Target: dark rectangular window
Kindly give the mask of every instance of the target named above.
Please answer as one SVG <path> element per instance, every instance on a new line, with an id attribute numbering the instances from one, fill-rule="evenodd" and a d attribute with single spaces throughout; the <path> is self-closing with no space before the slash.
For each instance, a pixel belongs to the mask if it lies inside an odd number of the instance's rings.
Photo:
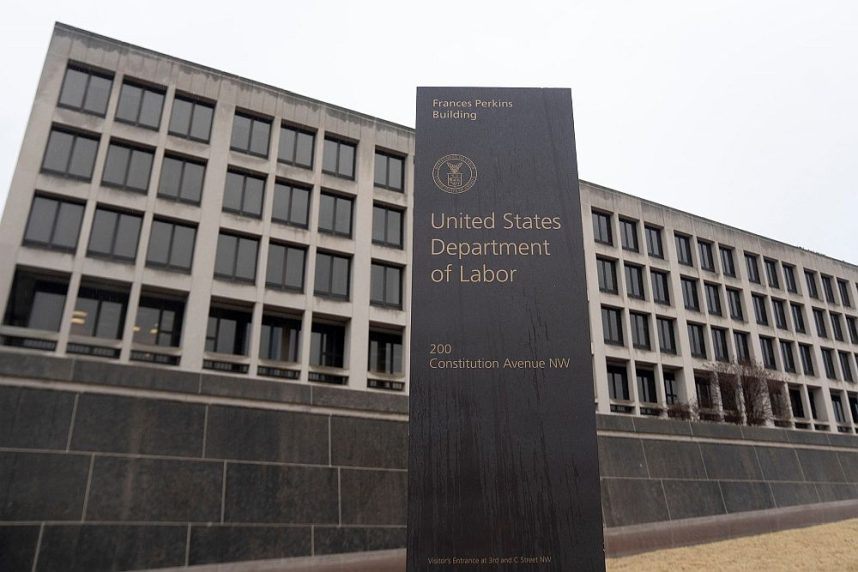
<path id="1" fill-rule="evenodd" d="M 234 118 L 230 144 L 230 149 L 236 151 L 262 157 L 268 157 L 271 126 L 271 120 L 236 112 Z"/>
<path id="2" fill-rule="evenodd" d="M 186 97 L 177 95 L 174 99 L 168 132 L 172 135 L 207 143 L 210 138 L 214 108 L 212 104 Z"/>
<path id="3" fill-rule="evenodd" d="M 670 371 L 663 371 L 663 379 L 665 394 L 665 403 L 668 405 L 673 405 L 679 401 L 679 394 L 674 372 Z"/>
<path id="4" fill-rule="evenodd" d="M 108 288 L 98 285 L 92 285 L 82 284 L 79 289 L 72 319 L 71 335 L 95 337 L 109 339 L 121 339 L 123 331 L 128 300 L 128 291 Z"/>
<path id="5" fill-rule="evenodd" d="M 781 354 L 785 371 L 789 373 L 796 373 L 796 364 L 793 349 L 793 343 L 786 341 L 780 341 Z"/>
<path id="6" fill-rule="evenodd" d="M 840 396 L 833 393 L 831 393 L 831 397 L 832 407 L 834 415 L 835 421 L 838 423 L 845 423 L 845 417 L 842 402 Z"/>
<path id="7" fill-rule="evenodd" d="M 830 379 L 836 380 L 837 378 L 834 362 L 833 350 L 826 348 L 822 348 L 821 351 L 826 377 Z"/>
<path id="8" fill-rule="evenodd" d="M 849 281 L 838 279 L 837 282 L 841 300 L 842 305 L 847 307 L 851 307 L 851 301 Z"/>
<path id="9" fill-rule="evenodd" d="M 629 264 L 625 264 L 625 271 L 627 295 L 632 298 L 643 299 L 645 298 L 643 276 L 643 268 L 639 266 Z"/>
<path id="10" fill-rule="evenodd" d="M 620 218 L 619 221 L 620 225 L 622 249 L 638 252 L 639 250 L 637 231 L 637 223 L 631 220 Z"/>
<path id="11" fill-rule="evenodd" d="M 797 293 L 798 291 L 797 284 L 795 276 L 795 269 L 792 265 L 783 264 L 782 266 L 784 274 L 784 279 L 786 286 L 787 290 L 792 293 Z"/>
<path id="12" fill-rule="evenodd" d="M 404 190 L 404 158 L 376 150 L 375 154 L 374 173 L 374 185 L 380 187 L 400 192 Z"/>
<path id="13" fill-rule="evenodd" d="M 832 280 L 831 276 L 821 275 L 821 279 L 824 293 L 827 302 L 832 304 L 836 302 L 833 287 Z"/>
<path id="14" fill-rule="evenodd" d="M 704 283 L 708 312 L 711 314 L 721 316 L 722 314 L 722 308 L 720 292 L 720 285 L 712 283 Z"/>
<path id="15" fill-rule="evenodd" d="M 815 396 L 816 390 L 808 388 L 808 400 L 811 412 L 811 415 L 814 420 L 818 419 L 817 410 L 815 402 Z"/>
<path id="16" fill-rule="evenodd" d="M 342 325 L 313 322 L 312 326 L 311 339 L 311 350 L 310 363 L 314 366 L 342 368 L 344 363 L 345 339 L 345 327 Z"/>
<path id="17" fill-rule="evenodd" d="M 262 319 L 262 325 L 260 333 L 260 342 L 259 355 L 260 359 L 284 362 L 298 362 L 300 353 L 300 343 L 301 323 L 300 319 L 265 313 Z"/>
<path id="18" fill-rule="evenodd" d="M 858 422 L 858 396 L 850 392 L 848 395 L 849 406 L 853 422 Z"/>
<path id="19" fill-rule="evenodd" d="M 711 243 L 698 240 L 698 245 L 700 257 L 700 267 L 704 270 L 714 272 L 715 270 L 715 266 Z"/>
<path id="20" fill-rule="evenodd" d="M 54 127 L 49 136 L 41 168 L 43 172 L 87 181 L 91 181 L 99 141 L 98 136 L 81 133 Z"/>
<path id="21" fill-rule="evenodd" d="M 777 267 L 777 261 L 772 259 L 764 259 L 764 263 L 766 272 L 767 280 L 769 286 L 775 289 L 780 289 L 780 284 Z"/>
<path id="22" fill-rule="evenodd" d="M 781 300 L 772 299 L 772 305 L 775 322 L 776 327 L 780 329 L 786 330 L 788 329 L 786 313 L 785 306 L 785 302 Z"/>
<path id="23" fill-rule="evenodd" d="M 713 349 L 714 356 L 717 361 L 726 362 L 730 361 L 729 351 L 727 339 L 727 330 L 720 328 L 715 328 L 711 328 L 712 333 Z"/>
<path id="24" fill-rule="evenodd" d="M 727 247 L 722 246 L 719 248 L 722 268 L 724 275 L 732 277 L 736 277 L 735 263 L 732 249 Z"/>
<path id="25" fill-rule="evenodd" d="M 137 192 L 145 193 L 148 189 L 154 155 L 153 151 L 135 147 L 125 144 L 111 142 L 109 146 L 102 178 L 102 185 Z"/>
<path id="26" fill-rule="evenodd" d="M 757 324 L 769 326 L 769 321 L 767 311 L 766 299 L 764 295 L 752 294 L 752 298 L 756 322 Z"/>
<path id="27" fill-rule="evenodd" d="M 227 173 L 223 202 L 223 211 L 256 218 L 261 218 L 264 197 L 265 177 L 261 175 L 254 175 L 230 169 Z"/>
<path id="28" fill-rule="evenodd" d="M 68 279 L 57 277 L 37 274 L 21 269 L 16 269 L 5 312 L 4 323 L 11 326 L 58 332 L 60 327 L 68 289 Z"/>
<path id="29" fill-rule="evenodd" d="M 799 344 L 799 352 L 802 365 L 803 373 L 807 375 L 815 375 L 812 354 L 812 346 L 804 344 Z"/>
<path id="30" fill-rule="evenodd" d="M 370 299 L 372 304 L 397 308 L 402 308 L 402 279 L 403 269 L 400 267 L 381 264 L 373 262 L 371 266 L 371 295 Z"/>
<path id="31" fill-rule="evenodd" d="M 647 244 L 648 254 L 653 257 L 663 259 L 664 257 L 664 253 L 661 235 L 661 229 L 650 226 L 645 226 L 645 232 Z"/>
<path id="32" fill-rule="evenodd" d="M 147 266 L 186 271 L 191 271 L 195 242 L 196 228 L 189 225 L 180 224 L 164 220 L 154 219 L 152 225 L 146 262 Z"/>
<path id="33" fill-rule="evenodd" d="M 159 184 L 158 197 L 196 205 L 200 203 L 206 167 L 204 163 L 174 155 L 165 155 L 162 164 L 162 169 Z"/>
<path id="34" fill-rule="evenodd" d="M 151 295 L 141 295 L 133 330 L 133 343 L 167 347 L 179 347 L 181 338 L 185 304 L 183 300 L 167 298 Z"/>
<path id="35" fill-rule="evenodd" d="M 791 310 L 794 327 L 796 332 L 801 333 L 806 333 L 806 328 L 804 318 L 803 307 L 799 304 L 791 303 Z"/>
<path id="36" fill-rule="evenodd" d="M 347 237 L 351 237 L 352 229 L 352 219 L 353 199 L 322 192 L 320 196 L 319 225 L 319 231 Z"/>
<path id="37" fill-rule="evenodd" d="M 623 345 L 622 311 L 618 309 L 603 306 L 601 309 L 603 332 L 603 338 L 606 343 L 614 345 Z"/>
<path id="38" fill-rule="evenodd" d="M 695 388 L 699 407 L 706 409 L 711 409 L 714 405 L 712 394 L 712 383 L 710 377 L 699 375 L 695 375 Z"/>
<path id="39" fill-rule="evenodd" d="M 377 204 L 373 205 L 373 235 L 372 239 L 373 243 L 399 249 L 403 248 L 403 228 L 404 212 L 398 209 Z"/>
<path id="40" fill-rule="evenodd" d="M 659 317 L 657 320 L 657 324 L 659 343 L 659 348 L 662 353 L 672 354 L 676 354 L 677 352 L 674 329 L 674 322 L 672 319 Z"/>
<path id="41" fill-rule="evenodd" d="M 74 252 L 77 245 L 84 209 L 84 205 L 79 203 L 40 195 L 35 195 L 33 200 L 24 236 L 24 244 L 65 251 Z"/>
<path id="42" fill-rule="evenodd" d="M 814 308 L 812 311 L 817 332 L 818 336 L 825 338 L 828 338 L 826 325 L 825 320 L 825 314 L 824 310 Z"/>
<path id="43" fill-rule="evenodd" d="M 832 327 L 833 337 L 838 341 L 844 341 L 844 334 L 841 319 L 841 315 L 836 313 L 830 313 L 830 318 Z"/>
<path id="44" fill-rule="evenodd" d="M 774 346 L 774 342 L 772 338 L 765 337 L 761 336 L 760 339 L 761 352 L 763 360 L 763 364 L 766 369 L 776 369 L 776 364 Z"/>
<path id="45" fill-rule="evenodd" d="M 758 263 L 758 258 L 756 255 L 745 253 L 746 266 L 747 270 L 748 279 L 750 282 L 760 284 L 761 282 Z"/>
<path id="46" fill-rule="evenodd" d="M 851 353 L 840 351 L 842 352 L 838 352 L 842 374 L 845 381 L 852 382 L 854 381 L 854 378 L 851 363 Z"/>
<path id="47" fill-rule="evenodd" d="M 613 260 L 597 257 L 597 272 L 600 292 L 615 294 L 618 292 L 616 272 L 616 264 Z"/>
<path id="48" fill-rule="evenodd" d="M 632 333 L 632 340 L 635 348 L 648 350 L 651 349 L 649 326 L 649 319 L 648 315 L 634 312 L 630 312 L 630 317 Z"/>
<path id="49" fill-rule="evenodd" d="M 790 403 L 793 415 L 796 418 L 804 418 L 805 416 L 803 402 L 800 389 L 791 387 L 789 390 Z"/>
<path id="50" fill-rule="evenodd" d="M 858 344 L 858 321 L 855 317 L 847 316 L 846 319 L 848 330 L 850 334 L 850 339 L 853 344 Z M 858 422 L 858 420 L 855 421 Z"/>
<path id="51" fill-rule="evenodd" d="M 298 128 L 286 125 L 281 125 L 279 137 L 278 154 L 278 161 L 288 164 L 310 169 L 313 167 L 315 140 L 315 133 L 311 131 Z"/>
<path id="52" fill-rule="evenodd" d="M 808 295 L 815 299 L 819 299 L 819 293 L 816 280 L 816 273 L 811 270 L 805 270 L 804 272 L 808 289 Z"/>
<path id="53" fill-rule="evenodd" d="M 342 140 L 326 137 L 324 141 L 323 158 L 323 172 L 329 174 L 353 180 L 355 177 L 355 165 L 356 145 Z"/>
<path id="54" fill-rule="evenodd" d="M 267 286 L 283 289 L 299 291 L 303 291 L 304 281 L 306 249 L 290 245 L 270 242 L 268 250 L 268 257 L 266 281 Z"/>
<path id="55" fill-rule="evenodd" d="M 113 78 L 111 74 L 93 70 L 80 66 L 70 64 L 66 70 L 58 104 L 58 106 L 96 115 L 105 116 L 111 91 Z"/>
<path id="56" fill-rule="evenodd" d="M 212 305 L 210 308 L 207 325 L 205 351 L 210 352 L 238 355 L 247 355 L 250 339 L 251 311 L 238 310 Z"/>
<path id="57" fill-rule="evenodd" d="M 654 270 L 651 270 L 651 281 L 653 301 L 661 304 L 670 305 L 670 300 L 668 278 L 668 273 Z"/>
<path id="58" fill-rule="evenodd" d="M 95 212 L 88 248 L 88 255 L 93 256 L 105 257 L 127 261 L 135 261 L 142 220 L 142 216 L 107 209 L 99 206 Z"/>
<path id="59" fill-rule="evenodd" d="M 730 310 L 730 315 L 732 319 L 740 321 L 744 320 L 743 306 L 742 303 L 741 291 L 731 288 L 727 288 L 727 297 Z"/>
<path id="60" fill-rule="evenodd" d="M 350 290 L 350 267 L 351 259 L 345 256 L 322 252 L 317 252 L 314 286 L 314 294 L 319 295 L 348 299 Z"/>
<path id="61" fill-rule="evenodd" d="M 675 234 L 675 240 L 678 262 L 683 265 L 692 266 L 693 264 L 691 245 L 691 239 L 687 236 L 679 234 Z"/>
<path id="62" fill-rule="evenodd" d="M 115 117 L 119 121 L 151 129 L 157 130 L 160 126 L 164 97 L 164 89 L 151 87 L 133 83 L 126 80 L 122 85 Z"/>
<path id="63" fill-rule="evenodd" d="M 737 362 L 742 364 L 749 363 L 751 358 L 750 353 L 749 338 L 747 333 L 741 332 L 734 332 L 734 340 Z"/>
<path id="64" fill-rule="evenodd" d="M 697 280 L 690 278 L 682 277 L 681 281 L 684 305 L 686 309 L 694 311 L 700 311 L 699 296 L 698 291 Z"/>
<path id="65" fill-rule="evenodd" d="M 232 234 L 221 232 L 218 237 L 218 241 L 214 273 L 214 277 L 250 282 L 255 282 L 259 240 Z"/>
<path id="66" fill-rule="evenodd" d="M 610 399 L 629 401 L 629 390 L 626 366 L 622 365 L 618 365 L 608 364 L 607 369 L 609 391 Z"/>
<path id="67" fill-rule="evenodd" d="M 402 335 L 398 333 L 389 333 L 370 330 L 369 337 L 368 372 L 387 374 L 401 374 L 403 371 L 403 358 Z"/>
<path id="68" fill-rule="evenodd" d="M 272 216 L 273 221 L 303 228 L 307 228 L 308 224 L 311 189 L 276 180 L 274 187 L 274 196 Z"/>
<path id="69" fill-rule="evenodd" d="M 688 331 L 691 354 L 694 357 L 706 359 L 707 357 L 704 332 L 704 326 L 700 324 L 688 323 Z"/>
<path id="70" fill-rule="evenodd" d="M 611 215 L 609 214 L 596 211 L 592 211 L 592 218 L 594 238 L 596 242 L 609 245 L 613 245 L 613 239 L 611 225 Z"/>
<path id="71" fill-rule="evenodd" d="M 643 403 L 657 403 L 658 400 L 656 390 L 655 372 L 651 369 L 641 368 L 636 368 L 636 372 L 639 394 L 639 401 Z"/>

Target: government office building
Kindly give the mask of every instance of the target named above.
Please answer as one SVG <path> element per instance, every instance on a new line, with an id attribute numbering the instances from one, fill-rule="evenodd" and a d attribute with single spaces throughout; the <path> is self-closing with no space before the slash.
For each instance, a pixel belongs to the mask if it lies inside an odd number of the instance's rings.
<path id="1" fill-rule="evenodd" d="M 414 137 L 408 128 L 59 24 L 47 55 L 0 228 L 3 252 L 0 295 L 5 304 L 1 343 L 9 350 L 150 365 L 154 367 L 339 386 L 371 393 L 408 392 L 408 328 Z M 670 405 L 681 401 L 718 408 L 706 376 L 716 362 L 755 362 L 788 382 L 788 406 L 776 412 L 782 426 L 853 433 L 857 424 L 858 267 L 583 181 L 581 188 L 598 412 L 665 416 Z"/>

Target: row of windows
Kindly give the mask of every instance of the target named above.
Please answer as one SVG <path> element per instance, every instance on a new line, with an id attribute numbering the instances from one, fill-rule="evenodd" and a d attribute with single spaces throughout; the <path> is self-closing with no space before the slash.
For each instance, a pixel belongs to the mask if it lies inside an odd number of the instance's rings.
<path id="1" fill-rule="evenodd" d="M 53 331 L 59 331 L 68 288 L 68 280 L 17 270 L 5 317 L 6 325 Z M 71 322 L 70 335 L 120 341 L 123 335 L 130 289 L 83 281 L 79 287 Z M 133 343 L 141 345 L 180 348 L 185 309 L 185 297 L 143 292 L 140 297 L 133 329 Z M 247 356 L 249 347 L 252 313 L 249 308 L 233 307 L 212 302 L 208 318 L 205 346 L 207 352 Z M 301 317 L 267 308 L 262 317 L 259 353 L 260 359 L 294 363 L 300 361 Z M 312 322 L 310 365 L 344 368 L 346 323 Z M 402 332 L 371 329 L 368 371 L 377 373 L 402 374 Z"/>
<path id="2" fill-rule="evenodd" d="M 113 77 L 110 73 L 70 63 L 66 71 L 58 103 L 59 106 L 101 116 L 106 115 Z M 156 130 L 160 127 L 166 88 L 125 79 L 121 88 L 115 116 L 117 121 Z M 177 94 L 174 100 L 172 113 L 168 129 L 170 134 L 202 142 L 209 142 L 215 103 Z M 235 111 L 230 142 L 231 150 L 268 158 L 273 119 L 246 112 Z M 315 148 L 315 132 L 311 129 L 282 124 L 279 132 L 278 161 L 309 169 L 313 168 Z M 333 136 L 325 136 L 322 172 L 350 179 L 355 179 L 356 143 Z M 404 188 L 404 157 L 377 149 L 375 156 L 374 182 L 376 186 L 402 192 Z M 85 175 L 79 171 L 68 173 L 80 177 Z"/>
<path id="3" fill-rule="evenodd" d="M 36 195 L 23 242 L 30 244 L 70 250 L 76 248 L 83 212 L 82 204 Z M 133 263 L 136 258 L 143 217 L 139 215 L 100 206 L 96 209 L 87 251 L 88 255 Z M 191 225 L 157 218 L 153 220 L 146 260 L 147 266 L 171 270 L 191 271 L 197 228 Z M 225 232 L 219 234 L 214 273 L 216 277 L 255 282 L 260 239 Z M 307 247 L 271 241 L 269 245 L 266 286 L 303 291 Z M 333 253 L 318 251 L 316 261 L 315 294 L 349 298 L 350 257 Z M 372 262 L 371 300 L 375 304 L 396 307 L 402 306 L 402 267 Z"/>
<path id="4" fill-rule="evenodd" d="M 798 333 L 807 334 L 804 305 L 775 298 L 770 299 L 772 311 L 769 313 L 769 297 L 762 294 L 752 293 L 751 297 L 756 323 L 765 326 L 773 326 L 783 330 L 790 330 L 788 315 L 792 319 L 792 328 Z M 741 289 L 724 286 L 718 283 L 704 282 L 703 287 L 706 309 L 710 315 L 725 316 L 728 311 L 731 318 L 738 321 L 746 321 Z M 832 334 L 835 340 L 845 341 L 843 319 L 850 334 L 852 343 L 858 344 L 858 318 L 829 311 L 829 321 L 825 319 L 826 309 L 812 308 L 817 334 L 824 339 L 829 337 L 826 323 L 830 321 Z M 600 291 L 611 294 L 618 294 L 617 261 L 597 256 L 597 274 Z M 625 286 L 628 297 L 646 300 L 644 272 L 646 267 L 624 262 Z M 650 281 L 652 302 L 670 306 L 671 301 L 669 272 L 650 268 Z M 683 305 L 686 310 L 702 313 L 699 279 L 683 276 L 680 280 Z M 726 308 L 721 290 L 726 293 Z"/>
<path id="5" fill-rule="evenodd" d="M 744 260 L 748 281 L 762 285 L 763 272 L 770 288 L 778 290 L 785 288 L 790 293 L 799 294 L 799 284 L 796 277 L 796 266 L 763 256 L 761 267 L 759 255 L 744 251 Z M 852 285 L 848 280 L 837 278 L 804 268 L 807 293 L 811 298 L 822 300 L 820 291 L 828 303 L 853 307 Z M 593 233 L 595 242 L 614 246 L 612 214 L 607 212 L 592 210 Z M 638 237 L 638 221 L 619 216 L 621 247 L 626 251 L 640 252 Z M 662 238 L 663 229 L 654 225 L 644 224 L 644 234 L 648 256 L 659 259 L 666 259 Z M 675 231 L 674 236 L 678 264 L 694 267 L 693 237 Z M 697 238 L 697 258 L 700 268 L 716 274 L 715 243 Z M 717 248 L 721 271 L 725 276 L 737 278 L 738 274 L 734 248 L 720 243 Z"/>

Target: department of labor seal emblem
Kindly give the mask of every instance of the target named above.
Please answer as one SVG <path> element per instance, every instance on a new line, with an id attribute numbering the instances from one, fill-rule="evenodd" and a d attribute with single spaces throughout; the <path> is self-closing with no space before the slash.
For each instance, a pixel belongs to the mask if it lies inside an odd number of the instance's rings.
<path id="1" fill-rule="evenodd" d="M 440 190 L 452 194 L 460 194 L 466 192 L 475 184 L 477 177 L 477 170 L 475 165 L 472 160 L 465 156 L 460 154 L 448 154 L 437 161 L 433 168 L 433 180 L 435 184 Z"/>

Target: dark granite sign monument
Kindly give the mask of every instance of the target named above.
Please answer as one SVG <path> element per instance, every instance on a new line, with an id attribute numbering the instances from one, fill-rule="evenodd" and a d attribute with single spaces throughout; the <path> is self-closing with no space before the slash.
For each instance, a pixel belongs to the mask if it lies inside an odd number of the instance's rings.
<path id="1" fill-rule="evenodd" d="M 605 570 L 582 226 L 570 90 L 564 89 L 418 88 L 414 219 L 407 570 Z"/>

